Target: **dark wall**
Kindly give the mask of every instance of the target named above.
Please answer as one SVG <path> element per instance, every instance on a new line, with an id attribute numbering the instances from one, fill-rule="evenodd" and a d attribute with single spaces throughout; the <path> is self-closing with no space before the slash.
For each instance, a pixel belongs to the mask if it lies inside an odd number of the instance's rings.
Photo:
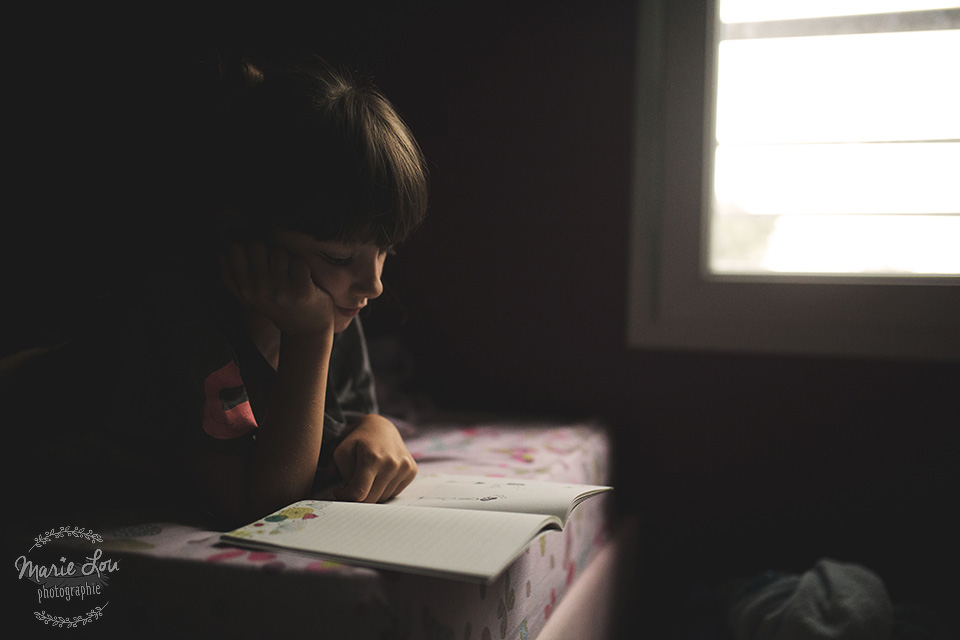
<path id="1" fill-rule="evenodd" d="M 618 464 L 617 488 L 623 510 L 642 514 L 652 565 L 686 566 L 692 574 L 723 576 L 776 566 L 799 570 L 825 555 L 860 561 L 885 574 L 898 598 L 938 598 L 944 584 L 940 572 L 954 532 L 947 507 L 957 483 L 958 365 L 855 359 L 639 351 L 626 348 L 626 300 L 636 33 L 636 10 L 631 2 L 504 4 L 469 16 L 455 10 L 412 11 L 386 48 L 380 82 L 410 121 L 432 166 L 433 198 L 429 222 L 400 254 L 393 280 L 412 317 L 398 330 L 417 354 L 421 383 L 438 401 L 452 405 L 604 417 L 614 430 Z M 698 46 L 699 33 L 679 33 L 669 47 Z"/>
<path id="2" fill-rule="evenodd" d="M 409 122 L 425 151 L 432 171 L 432 205 L 427 225 L 402 249 L 385 276 L 408 314 L 404 324 L 371 318 L 371 329 L 398 333 L 417 360 L 417 389 L 445 406 L 601 417 L 610 425 L 616 442 L 618 503 L 624 513 L 641 515 L 645 569 L 665 575 L 669 564 L 685 579 L 775 568 L 802 569 L 824 554 L 864 562 L 889 576 L 897 596 L 939 598 L 949 565 L 943 556 L 957 530 L 947 523 L 957 481 L 958 367 L 954 364 L 699 353 L 643 352 L 625 347 L 636 17 L 634 2 L 484 3 L 469 11 L 451 3 L 420 2 L 376 11 L 350 26 L 320 18 L 315 33 L 297 33 L 303 42 L 319 42 L 318 51 L 370 71 Z M 43 179 L 28 216 L 6 238 L 18 243 L 4 281 L 45 318 L 9 312 L 5 347 L 43 329 L 54 310 L 94 290 L 116 255 L 128 259 L 137 242 L 165 236 L 162 210 L 172 204 L 162 188 L 169 163 L 146 152 L 154 142 L 168 152 L 155 112 L 169 99 L 163 88 L 136 75 L 141 63 L 176 88 L 177 75 L 162 63 L 182 52 L 175 38 L 158 37 L 131 46 L 136 59 L 125 58 L 95 85 L 111 98 L 110 106 L 84 104 L 80 114 L 112 131 L 105 148 L 126 152 L 132 130 L 147 144 L 131 152 L 139 165 L 93 154 L 105 145 L 86 129 L 67 157 L 68 163 L 87 161 L 71 194 Z M 99 196 L 115 221 L 124 220 L 120 249 L 95 216 Z M 50 207 L 68 207 L 75 217 L 45 240 Z M 140 92 L 157 100 L 147 105 L 120 89 L 130 79 Z M 144 181 L 150 197 L 132 195 Z M 49 172 L 74 175 L 58 164 Z M 87 85 L 73 81 L 81 96 Z"/>

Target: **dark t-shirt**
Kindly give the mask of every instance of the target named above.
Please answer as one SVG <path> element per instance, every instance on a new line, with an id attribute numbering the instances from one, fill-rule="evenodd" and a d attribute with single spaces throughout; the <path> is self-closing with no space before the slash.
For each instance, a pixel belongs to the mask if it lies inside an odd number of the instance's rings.
<path id="1" fill-rule="evenodd" d="M 180 502 L 197 498 L 183 454 L 188 450 L 213 451 L 240 456 L 251 455 L 262 416 L 266 413 L 276 373 L 243 330 L 239 305 L 222 286 L 198 286 L 182 276 L 168 274 L 152 283 L 134 300 L 118 299 L 101 307 L 89 330 L 32 362 L 19 382 L 23 428 L 20 449 L 33 459 L 43 459 L 41 481 L 32 484 L 40 493 L 73 494 L 98 501 L 142 499 Z M 375 389 L 361 323 L 356 317 L 347 329 L 335 336 L 328 373 L 322 454 L 318 464 L 318 479 L 333 479 L 332 451 L 361 415 L 378 412 Z M 70 491 L 63 492 L 64 484 L 73 482 Z"/>

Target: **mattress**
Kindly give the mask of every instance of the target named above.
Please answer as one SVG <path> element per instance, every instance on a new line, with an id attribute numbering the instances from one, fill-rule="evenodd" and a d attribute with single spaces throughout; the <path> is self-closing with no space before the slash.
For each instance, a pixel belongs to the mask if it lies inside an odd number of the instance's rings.
<path id="1" fill-rule="evenodd" d="M 487 585 L 353 566 L 290 552 L 251 551 L 220 544 L 220 532 L 177 522 L 145 520 L 100 531 L 104 553 L 121 559 L 122 570 L 115 573 L 108 610 L 91 626 L 100 625 L 103 631 L 120 630 L 142 637 L 276 637 L 305 632 L 320 638 L 433 639 L 482 640 L 535 638 L 560 606 L 566 593 L 610 539 L 610 494 L 602 494 L 576 507 L 565 530 L 541 533 L 496 581 Z M 408 446 L 423 473 L 446 473 L 598 484 L 611 483 L 611 449 L 605 429 L 597 423 L 461 418 L 419 426 L 401 425 Z"/>

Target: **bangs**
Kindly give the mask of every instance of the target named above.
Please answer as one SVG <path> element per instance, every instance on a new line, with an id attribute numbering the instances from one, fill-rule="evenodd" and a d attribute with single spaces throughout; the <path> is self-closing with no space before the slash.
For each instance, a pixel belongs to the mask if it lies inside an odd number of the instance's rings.
<path id="1" fill-rule="evenodd" d="M 401 121 L 394 115 L 391 123 L 374 111 L 362 119 L 367 126 L 355 128 L 349 136 L 342 162 L 335 168 L 329 168 L 326 176 L 335 176 L 335 180 L 320 178 L 309 183 L 316 185 L 313 202 L 299 217 L 299 230 L 322 240 L 336 240 L 351 244 L 375 244 L 382 248 L 400 244 L 421 224 L 425 216 L 428 202 L 427 177 L 421 152 Z"/>
<path id="2" fill-rule="evenodd" d="M 254 91 L 264 98 L 250 102 L 256 112 L 248 121 L 260 123 L 256 130 L 247 130 L 245 148 L 239 153 L 253 170 L 239 173 L 249 178 L 241 187 L 237 208 L 262 227 L 304 232 L 319 240 L 334 240 L 352 244 L 374 244 L 384 249 L 401 243 L 421 224 L 426 214 L 428 198 L 427 172 L 421 150 L 394 108 L 371 83 L 354 81 L 324 65 L 307 73 L 265 79 Z M 285 103 L 284 113 L 259 113 L 258 105 Z M 305 83 L 311 90 L 304 92 Z"/>

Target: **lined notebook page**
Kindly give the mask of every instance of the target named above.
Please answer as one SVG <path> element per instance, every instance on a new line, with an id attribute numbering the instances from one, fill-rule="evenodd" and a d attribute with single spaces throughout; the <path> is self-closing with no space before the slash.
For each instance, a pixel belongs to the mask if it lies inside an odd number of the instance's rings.
<path id="1" fill-rule="evenodd" d="M 419 508 L 396 508 L 389 505 L 315 501 L 307 500 L 291 506 L 311 508 L 314 517 L 276 524 L 260 522 L 258 527 L 248 526 L 232 533 L 230 537 L 238 542 L 282 546 L 286 548 L 312 552 L 346 562 L 384 568 L 398 568 L 426 574 L 453 573 L 469 579 L 485 581 L 493 578 L 522 551 L 552 519 L 541 515 L 482 511 Z"/>
<path id="2" fill-rule="evenodd" d="M 420 474 L 399 496 L 390 501 L 392 505 L 532 513 L 556 516 L 564 525 L 572 508 L 586 498 L 611 489 L 605 486 L 550 482 L 508 478 Z"/>

